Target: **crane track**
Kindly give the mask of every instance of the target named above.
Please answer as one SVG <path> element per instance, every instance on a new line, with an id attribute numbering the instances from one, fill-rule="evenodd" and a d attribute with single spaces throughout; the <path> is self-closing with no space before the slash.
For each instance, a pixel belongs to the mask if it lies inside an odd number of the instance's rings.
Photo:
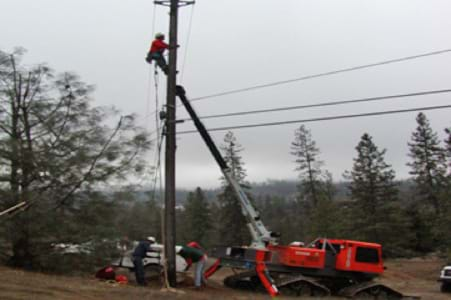
<path id="1" fill-rule="evenodd" d="M 313 279 L 300 275 L 284 275 L 282 276 L 277 276 L 276 285 L 283 295 L 300 296 L 326 296 L 330 295 L 330 290 L 325 286 Z M 256 271 L 246 271 L 224 278 L 224 284 L 228 287 L 236 289 L 241 289 L 259 291 L 265 292 L 265 290 L 258 277 Z"/>
<path id="2" fill-rule="evenodd" d="M 329 288 L 316 279 L 297 274 L 294 275 L 275 273 L 271 274 L 275 279 L 276 285 L 282 295 L 300 297 L 306 296 L 315 297 L 326 297 L 332 294 Z M 343 288 L 337 293 L 337 296 L 359 299 L 391 300 L 402 299 L 421 299 L 417 296 L 407 296 L 380 283 L 370 281 L 351 285 Z M 257 291 L 266 292 L 260 281 L 256 271 L 252 270 L 239 273 L 225 278 L 223 283 L 228 287 L 236 289 Z"/>

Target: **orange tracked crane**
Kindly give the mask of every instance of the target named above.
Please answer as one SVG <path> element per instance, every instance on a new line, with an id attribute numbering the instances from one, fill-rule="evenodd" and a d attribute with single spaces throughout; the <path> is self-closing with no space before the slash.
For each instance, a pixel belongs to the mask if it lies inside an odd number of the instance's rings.
<path id="1" fill-rule="evenodd" d="M 265 289 L 272 297 L 280 294 L 298 296 L 326 296 L 331 294 L 368 299 L 418 299 L 418 297 L 407 296 L 387 286 L 372 280 L 382 274 L 384 270 L 382 255 L 382 248 L 380 244 L 349 240 L 318 238 L 307 246 L 295 245 L 278 245 L 279 234 L 268 230 L 260 218 L 259 214 L 234 178 L 226 162 L 203 124 L 192 107 L 182 86 L 177 86 L 177 95 L 185 107 L 200 134 L 238 198 L 252 238 L 251 246 L 225 247 L 214 248 L 211 255 L 218 259 L 205 273 L 205 277 L 209 277 L 222 267 L 229 267 L 243 271 L 224 279 L 224 285 L 234 288 Z"/>

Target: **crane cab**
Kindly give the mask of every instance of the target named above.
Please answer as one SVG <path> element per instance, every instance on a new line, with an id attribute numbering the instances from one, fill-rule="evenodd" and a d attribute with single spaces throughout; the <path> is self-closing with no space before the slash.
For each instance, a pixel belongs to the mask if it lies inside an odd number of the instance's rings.
<path id="1" fill-rule="evenodd" d="M 334 271 L 355 272 L 370 274 L 379 274 L 383 273 L 384 269 L 382 258 L 382 248 L 380 244 L 363 242 L 359 241 L 330 239 L 317 239 L 308 246 L 269 246 L 269 249 L 273 254 L 272 262 L 276 262 L 289 267 L 298 267 L 302 268 Z"/>
<path id="2" fill-rule="evenodd" d="M 342 271 L 349 271 L 367 273 L 383 274 L 384 270 L 382 255 L 382 248 L 380 244 L 348 240 L 327 240 L 333 247 L 336 252 L 336 256 L 335 269 Z"/>

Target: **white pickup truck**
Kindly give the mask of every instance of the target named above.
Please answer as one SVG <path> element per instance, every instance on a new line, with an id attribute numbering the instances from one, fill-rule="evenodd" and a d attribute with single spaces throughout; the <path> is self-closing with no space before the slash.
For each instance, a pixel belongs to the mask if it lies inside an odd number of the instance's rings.
<path id="1" fill-rule="evenodd" d="M 441 292 L 451 292 L 451 264 L 448 264 L 442 268 L 438 281 L 441 282 Z"/>
<path id="2" fill-rule="evenodd" d="M 150 279 L 161 276 L 161 273 L 163 269 L 164 259 L 164 248 L 162 244 L 155 243 L 150 246 L 151 251 L 146 253 L 146 256 L 143 260 L 144 269 L 146 278 Z M 133 250 L 129 250 L 124 253 L 122 257 L 112 262 L 110 266 L 116 267 L 120 267 L 128 269 L 132 272 L 134 270 L 134 266 L 132 260 L 132 256 Z M 176 263 L 177 281 L 183 281 L 184 279 L 185 272 L 188 268 L 188 264 L 183 257 L 176 253 Z M 176 250 L 179 246 L 176 246 Z"/>

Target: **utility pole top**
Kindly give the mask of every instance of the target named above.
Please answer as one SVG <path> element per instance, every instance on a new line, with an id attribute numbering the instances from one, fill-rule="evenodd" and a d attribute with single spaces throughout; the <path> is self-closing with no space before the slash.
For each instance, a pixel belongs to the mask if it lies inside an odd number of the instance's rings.
<path id="1" fill-rule="evenodd" d="M 155 0 L 154 3 L 154 4 L 166 6 L 170 7 L 171 5 L 171 1 L 173 0 Z M 178 4 L 178 7 L 186 6 L 195 4 L 195 1 L 193 0 L 189 1 L 187 0 L 185 1 L 179 0 L 177 6 Z"/>

